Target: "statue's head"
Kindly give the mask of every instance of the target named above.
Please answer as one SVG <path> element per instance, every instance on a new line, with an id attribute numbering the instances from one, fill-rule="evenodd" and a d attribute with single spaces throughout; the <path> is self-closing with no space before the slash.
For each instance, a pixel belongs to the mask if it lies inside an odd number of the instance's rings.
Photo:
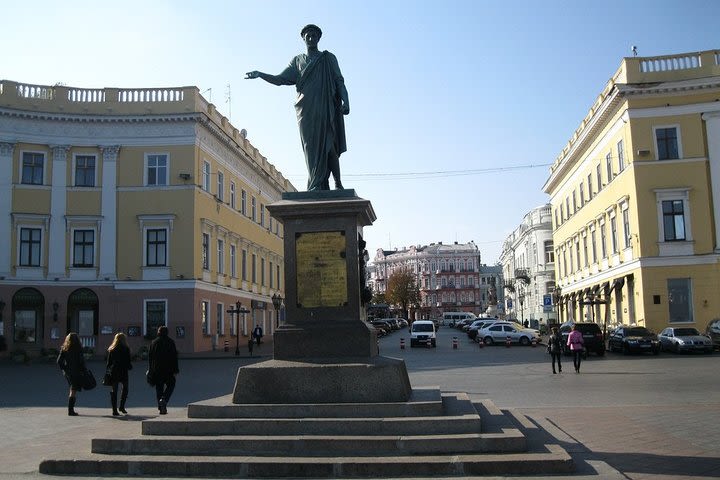
<path id="1" fill-rule="evenodd" d="M 312 31 L 316 31 L 318 40 L 321 38 L 322 34 L 322 30 L 317 26 L 313 24 L 309 24 L 302 28 L 301 32 L 301 36 L 304 40 L 306 32 L 313 30 Z"/>

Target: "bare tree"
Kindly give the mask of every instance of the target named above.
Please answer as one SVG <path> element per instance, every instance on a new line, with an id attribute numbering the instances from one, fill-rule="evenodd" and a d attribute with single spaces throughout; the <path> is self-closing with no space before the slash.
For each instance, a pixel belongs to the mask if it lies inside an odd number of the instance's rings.
<path id="1" fill-rule="evenodd" d="M 392 273 L 388 280 L 386 292 L 386 298 L 389 303 L 400 306 L 404 314 L 404 318 L 408 318 L 408 306 L 420 303 L 420 294 L 414 273 L 408 269 L 401 269 Z"/>

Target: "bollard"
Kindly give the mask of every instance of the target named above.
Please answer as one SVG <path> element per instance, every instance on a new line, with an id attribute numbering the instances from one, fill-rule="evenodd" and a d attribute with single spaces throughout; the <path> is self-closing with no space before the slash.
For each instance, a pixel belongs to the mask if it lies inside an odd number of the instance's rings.
<path id="1" fill-rule="evenodd" d="M 229 350 L 228 340 L 225 340 L 224 343 L 224 352 L 228 352 Z"/>
<path id="2" fill-rule="evenodd" d="M 506 348 L 510 348 L 511 344 L 511 337 L 508 335 L 506 338 Z"/>
<path id="3" fill-rule="evenodd" d="M 433 347 L 432 346 L 432 342 L 430 338 L 427 339 L 427 345 L 426 343 L 427 348 Z"/>
<path id="4" fill-rule="evenodd" d="M 404 338 L 401 338 L 400 341 L 400 349 L 405 349 L 405 342 Z"/>
<path id="5" fill-rule="evenodd" d="M 537 345 L 537 339 L 533 338 L 531 342 L 531 345 L 534 349 Z"/>
<path id="6" fill-rule="evenodd" d="M 452 343 L 452 347 L 453 349 L 457 349 L 458 347 L 458 341 L 457 337 L 453 337 Z"/>
<path id="7" fill-rule="evenodd" d="M 481 337 L 478 342 L 480 350 L 481 349 L 484 347 L 484 341 Z"/>

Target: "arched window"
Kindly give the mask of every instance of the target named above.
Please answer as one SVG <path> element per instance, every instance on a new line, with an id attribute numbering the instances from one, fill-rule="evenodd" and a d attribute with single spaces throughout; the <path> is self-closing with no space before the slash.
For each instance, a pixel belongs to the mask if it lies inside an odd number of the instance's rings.
<path id="1" fill-rule="evenodd" d="M 15 344 L 35 344 L 42 339 L 42 319 L 44 316 L 44 297 L 38 290 L 29 287 L 18 290 L 12 298 L 13 330 L 13 340 Z"/>
<path id="2" fill-rule="evenodd" d="M 98 297 L 92 290 L 85 288 L 74 290 L 68 297 L 67 320 L 67 328 L 68 332 L 76 332 L 79 336 L 84 347 L 95 348 L 95 337 L 98 333 Z"/>

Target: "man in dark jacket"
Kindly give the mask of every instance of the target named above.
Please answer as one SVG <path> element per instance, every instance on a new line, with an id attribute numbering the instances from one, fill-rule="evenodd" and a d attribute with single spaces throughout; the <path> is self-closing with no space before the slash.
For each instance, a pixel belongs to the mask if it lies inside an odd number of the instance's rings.
<path id="1" fill-rule="evenodd" d="M 149 349 L 149 370 L 150 376 L 155 384 L 159 414 L 167 414 L 167 405 L 175 387 L 176 382 L 175 375 L 179 373 L 178 362 L 178 355 L 174 341 L 168 335 L 168 328 L 165 326 L 159 326 L 157 333 L 157 337 L 152 342 Z"/>

